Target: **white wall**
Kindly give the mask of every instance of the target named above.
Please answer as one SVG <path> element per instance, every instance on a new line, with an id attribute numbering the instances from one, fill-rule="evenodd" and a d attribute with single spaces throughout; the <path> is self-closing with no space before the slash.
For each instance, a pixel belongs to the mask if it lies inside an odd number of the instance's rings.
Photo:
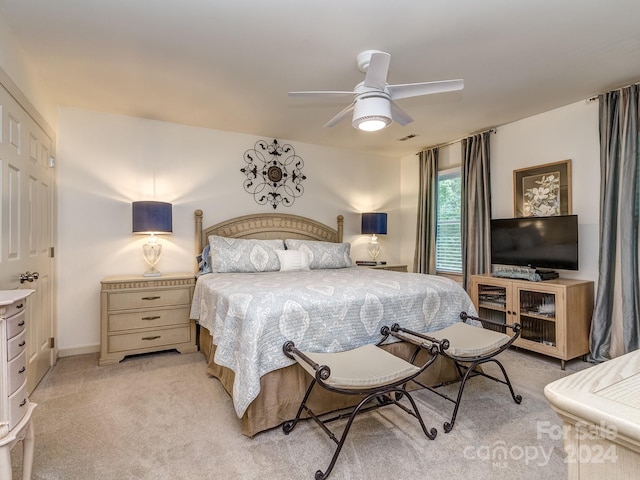
<path id="1" fill-rule="evenodd" d="M 491 138 L 490 150 L 491 166 L 492 218 L 513 218 L 513 170 L 531 166 L 571 159 L 572 169 L 572 213 L 579 215 L 579 271 L 559 271 L 562 277 L 597 281 L 599 198 L 600 175 L 599 163 L 598 102 L 580 102 L 499 127 Z M 416 225 L 418 181 L 418 157 L 414 155 L 401 158 L 402 247 L 401 262 L 412 266 L 413 260 Z M 459 161 L 461 146 L 457 143 L 441 149 L 440 157 L 449 167 Z"/>
<path id="2" fill-rule="evenodd" d="M 578 215 L 579 227 L 579 271 L 559 271 L 562 277 L 583 279 L 597 281 L 598 271 L 598 254 L 599 190 L 600 186 L 599 157 L 598 103 L 581 101 L 577 103 L 500 127 L 491 139 L 491 170 L 492 218 L 513 217 L 513 170 L 548 163 L 570 159 L 572 171 L 572 213 Z"/>
<path id="3" fill-rule="evenodd" d="M 55 130 L 57 120 L 56 115 L 56 108 L 54 103 L 50 99 L 44 83 L 33 64 L 29 61 L 22 48 L 15 38 L 4 18 L 0 15 L 0 66 L 13 82 L 46 120 L 51 127 Z"/>
<path id="4" fill-rule="evenodd" d="M 258 137 L 62 107 L 59 112 L 58 151 L 59 206 L 59 345 L 62 355 L 96 351 L 99 344 L 99 298 L 100 280 L 107 275 L 142 273 L 145 269 L 141 251 L 145 238 L 131 234 L 131 201 L 156 199 L 173 203 L 173 234 L 160 237 L 164 253 L 157 268 L 164 272 L 193 271 L 194 209 L 203 208 L 205 226 L 239 215 L 274 211 L 271 206 L 257 204 L 243 188 L 243 154 L 262 137 Z M 335 227 L 337 214 L 345 215 L 345 241 L 352 242 L 352 258 L 365 260 L 367 238 L 359 234 L 361 212 L 376 210 L 389 212 L 389 235 L 380 239 L 382 246 L 381 259 L 396 263 L 400 258 L 400 170 L 397 163 L 385 158 L 289 141 L 304 161 L 305 193 L 290 207 L 279 206 L 276 211 L 306 216 Z"/>

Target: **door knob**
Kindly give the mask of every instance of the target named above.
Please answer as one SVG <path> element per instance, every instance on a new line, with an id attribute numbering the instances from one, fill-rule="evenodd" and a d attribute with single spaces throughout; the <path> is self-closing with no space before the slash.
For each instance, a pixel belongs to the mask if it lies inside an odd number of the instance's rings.
<path id="1" fill-rule="evenodd" d="M 35 272 L 31 273 L 28 271 L 20 275 L 20 283 L 24 283 L 25 281 L 32 282 L 40 277 L 38 272 Z"/>

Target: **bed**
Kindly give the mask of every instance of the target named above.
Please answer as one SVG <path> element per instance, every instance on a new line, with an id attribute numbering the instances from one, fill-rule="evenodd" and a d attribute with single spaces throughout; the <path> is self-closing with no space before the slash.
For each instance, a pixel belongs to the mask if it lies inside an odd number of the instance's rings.
<path id="1" fill-rule="evenodd" d="M 202 227 L 202 210 L 195 210 L 195 251 L 201 256 L 206 246 L 210 246 L 213 272 L 198 275 L 190 316 L 199 323 L 199 345 L 208 362 L 208 374 L 219 379 L 232 398 L 236 416 L 240 417 L 243 434 L 251 437 L 294 417 L 308 383 L 305 370 L 281 353 L 284 340 L 294 340 L 302 350 L 331 352 L 340 351 L 379 341 L 380 326 L 397 322 L 408 328 L 424 332 L 437 330 L 458 321 L 460 311 L 475 312 L 471 299 L 458 284 L 446 278 L 353 266 L 349 254 L 349 243 L 342 243 L 343 217 L 338 215 L 336 229 L 304 217 L 276 213 L 241 216 L 206 228 Z M 351 406 L 355 399 L 328 392 L 320 392 L 311 402 L 314 411 L 328 412 Z M 431 385 L 458 377 L 454 366 L 442 357 L 427 371 L 421 381 Z M 407 360 L 414 349 L 399 341 L 384 347 Z M 298 260 L 309 264 L 297 265 Z"/>

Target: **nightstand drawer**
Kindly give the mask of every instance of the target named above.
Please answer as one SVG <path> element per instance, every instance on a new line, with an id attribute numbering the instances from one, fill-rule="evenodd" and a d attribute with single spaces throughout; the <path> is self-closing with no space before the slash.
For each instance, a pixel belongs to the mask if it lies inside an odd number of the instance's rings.
<path id="1" fill-rule="evenodd" d="M 8 363 L 8 391 L 9 395 L 13 394 L 22 384 L 26 379 L 26 356 L 27 352 L 23 351 L 20 355 Z"/>
<path id="2" fill-rule="evenodd" d="M 7 345 L 8 343 L 7 356 L 7 360 L 11 360 L 25 350 L 26 346 L 26 330 L 23 330 L 21 333 L 8 340 Z"/>
<path id="3" fill-rule="evenodd" d="M 129 313 L 110 314 L 108 320 L 108 331 L 112 332 L 151 327 L 152 328 L 172 325 L 189 324 L 189 307 L 182 307 L 182 308 L 150 310 L 140 311 Z"/>
<path id="4" fill-rule="evenodd" d="M 192 342 L 190 325 L 188 324 L 183 327 L 179 327 L 134 333 L 111 335 L 109 337 L 109 352 L 118 352 L 141 349 L 160 347 L 168 345 Z"/>
<path id="5" fill-rule="evenodd" d="M 129 292 L 117 293 L 113 292 L 108 295 L 108 310 L 120 310 L 138 308 L 181 305 L 190 305 L 190 300 L 191 292 L 190 288 L 178 288 L 176 289 L 157 289 L 146 291 Z"/>
<path id="6" fill-rule="evenodd" d="M 13 429 L 15 425 L 17 425 L 27 412 L 29 403 L 27 393 L 27 385 L 25 381 L 24 383 L 14 394 L 9 397 L 9 413 L 8 417 L 9 425 L 9 430 Z"/>

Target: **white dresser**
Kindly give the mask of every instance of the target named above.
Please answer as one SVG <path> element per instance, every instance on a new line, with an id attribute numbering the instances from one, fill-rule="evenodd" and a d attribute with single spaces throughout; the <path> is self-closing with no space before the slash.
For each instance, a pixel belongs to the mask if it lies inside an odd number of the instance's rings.
<path id="1" fill-rule="evenodd" d="M 565 446 L 569 480 L 622 480 L 640 478 L 640 349 L 555 381 L 545 387 L 544 393 L 552 407 L 564 421 L 562 432 L 554 432 L 549 429 L 549 434 L 561 433 Z"/>
<path id="2" fill-rule="evenodd" d="M 10 451 L 16 443 L 23 440 L 23 480 L 31 479 L 31 473 L 33 453 L 33 427 L 31 421 L 31 415 L 36 404 L 30 402 L 27 393 L 27 337 L 26 324 L 27 320 L 25 314 L 27 298 L 34 290 L 18 290 L 0 291 L 0 368 L 2 373 L 0 379 L 0 480 L 10 480 L 12 475 Z"/>

